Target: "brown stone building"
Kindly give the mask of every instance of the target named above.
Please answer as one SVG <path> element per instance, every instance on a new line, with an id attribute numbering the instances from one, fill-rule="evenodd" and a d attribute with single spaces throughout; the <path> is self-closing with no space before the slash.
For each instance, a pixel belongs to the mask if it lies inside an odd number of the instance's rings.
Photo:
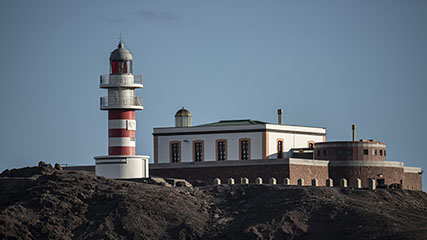
<path id="1" fill-rule="evenodd" d="M 326 179 L 332 179 L 336 186 L 344 177 L 351 187 L 356 180 L 360 179 L 362 187 L 368 188 L 369 180 L 374 179 L 378 187 L 396 184 L 404 189 L 417 190 L 422 190 L 422 168 L 404 166 L 403 162 L 386 161 L 386 143 L 372 140 L 328 142 L 322 141 L 308 141 L 306 147 L 292 148 L 285 154 L 278 154 L 273 150 L 282 151 L 281 147 L 286 141 L 266 141 L 270 144 L 277 144 L 277 146 L 268 146 L 262 149 L 274 149 L 267 154 L 257 153 L 255 147 L 248 158 L 239 160 L 227 158 L 207 161 L 202 158 L 198 161 L 171 161 L 165 162 L 157 161 L 150 165 L 150 176 L 182 178 L 192 181 L 202 181 L 209 184 L 217 177 L 224 182 L 229 178 L 234 178 L 238 183 L 241 178 L 247 178 L 253 183 L 258 176 L 266 180 L 275 177 L 280 183 L 286 178 L 290 179 L 290 184 L 297 184 L 297 179 L 303 179 L 305 185 L 310 185 L 313 178 L 317 179 L 320 186 L 326 186 Z M 189 134 L 195 128 L 179 127 L 179 133 L 174 133 L 174 139 Z M 222 124 L 214 124 L 219 134 L 223 134 L 221 128 L 230 127 L 229 123 L 219 122 Z M 242 121 L 233 123 L 233 127 L 239 128 L 239 124 L 248 124 Z M 209 137 L 215 139 L 217 134 L 211 131 Z M 255 126 L 262 126 L 262 122 L 257 121 Z M 154 138 L 159 137 L 155 128 Z M 183 137 L 183 144 L 187 144 L 184 139 L 189 137 Z M 252 157 L 258 155 L 264 156 L 260 158 Z M 188 134 L 185 129 L 190 129 Z M 197 152 L 197 147 L 192 149 Z"/>
<path id="2" fill-rule="evenodd" d="M 368 179 L 375 179 L 378 186 L 385 185 L 389 185 L 395 183 L 400 184 L 403 188 L 413 190 L 422 190 L 422 172 L 421 168 L 409 167 L 405 167 L 403 162 L 386 161 L 386 143 L 373 140 L 361 140 L 357 142 L 350 141 L 348 142 L 327 142 L 315 143 L 313 151 L 314 159 L 320 159 L 329 161 L 328 167 L 329 169 L 329 177 L 336 181 L 342 178 L 346 178 L 351 184 L 356 179 L 361 179 L 363 187 L 368 187 Z"/>

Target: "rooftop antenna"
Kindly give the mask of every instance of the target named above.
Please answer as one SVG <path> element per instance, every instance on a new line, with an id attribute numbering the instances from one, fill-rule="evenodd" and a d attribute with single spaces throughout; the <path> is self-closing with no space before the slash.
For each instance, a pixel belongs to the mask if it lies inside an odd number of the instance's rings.
<path id="1" fill-rule="evenodd" d="M 278 116 L 278 125 L 282 125 L 282 117 L 283 109 L 279 109 L 277 110 Z"/>
<path id="2" fill-rule="evenodd" d="M 352 127 L 352 141 L 355 142 L 356 132 L 356 124 L 353 124 Z"/>
<path id="3" fill-rule="evenodd" d="M 119 38 L 120 42 L 119 43 L 118 48 L 124 48 L 124 44 L 122 40 L 122 33 L 120 33 L 120 37 Z"/>

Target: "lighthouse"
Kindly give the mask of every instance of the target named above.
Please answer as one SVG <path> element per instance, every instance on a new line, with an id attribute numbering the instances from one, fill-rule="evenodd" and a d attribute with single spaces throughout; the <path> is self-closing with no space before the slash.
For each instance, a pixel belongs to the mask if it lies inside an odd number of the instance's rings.
<path id="1" fill-rule="evenodd" d="M 96 175 L 114 179 L 149 178 L 148 167 L 149 156 L 136 155 L 136 126 L 135 111 L 143 109 L 142 98 L 135 95 L 135 89 L 143 87 L 141 75 L 133 75 L 133 58 L 131 53 L 124 45 L 123 41 L 120 39 L 118 46 L 110 55 L 110 74 L 100 76 L 100 88 L 108 90 L 108 96 L 100 98 L 100 109 L 108 111 L 108 156 L 95 156 L 95 169 Z"/>

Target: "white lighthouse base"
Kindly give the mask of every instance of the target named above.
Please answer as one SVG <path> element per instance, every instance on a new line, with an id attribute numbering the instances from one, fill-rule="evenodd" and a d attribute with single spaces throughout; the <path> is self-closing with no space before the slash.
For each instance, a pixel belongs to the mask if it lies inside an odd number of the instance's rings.
<path id="1" fill-rule="evenodd" d="M 100 156 L 94 157 L 96 162 L 95 167 L 95 172 L 97 176 L 102 176 L 106 178 L 115 179 L 124 179 L 145 178 L 149 178 L 149 169 L 148 164 L 150 156 L 132 155 L 111 155 L 109 156 Z"/>

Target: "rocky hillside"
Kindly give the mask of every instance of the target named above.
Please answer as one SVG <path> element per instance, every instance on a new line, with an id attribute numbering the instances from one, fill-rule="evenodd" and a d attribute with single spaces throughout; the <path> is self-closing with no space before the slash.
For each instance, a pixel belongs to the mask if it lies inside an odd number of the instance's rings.
<path id="1" fill-rule="evenodd" d="M 379 189 L 375 191 L 318 187 L 308 187 L 260 185 L 207 186 L 199 187 L 183 186 L 179 187 L 169 186 L 158 181 L 135 182 L 110 180 L 84 172 L 55 169 L 50 166 L 43 166 L 5 171 L 0 175 L 0 239 L 427 239 L 427 193 L 394 189 Z"/>

